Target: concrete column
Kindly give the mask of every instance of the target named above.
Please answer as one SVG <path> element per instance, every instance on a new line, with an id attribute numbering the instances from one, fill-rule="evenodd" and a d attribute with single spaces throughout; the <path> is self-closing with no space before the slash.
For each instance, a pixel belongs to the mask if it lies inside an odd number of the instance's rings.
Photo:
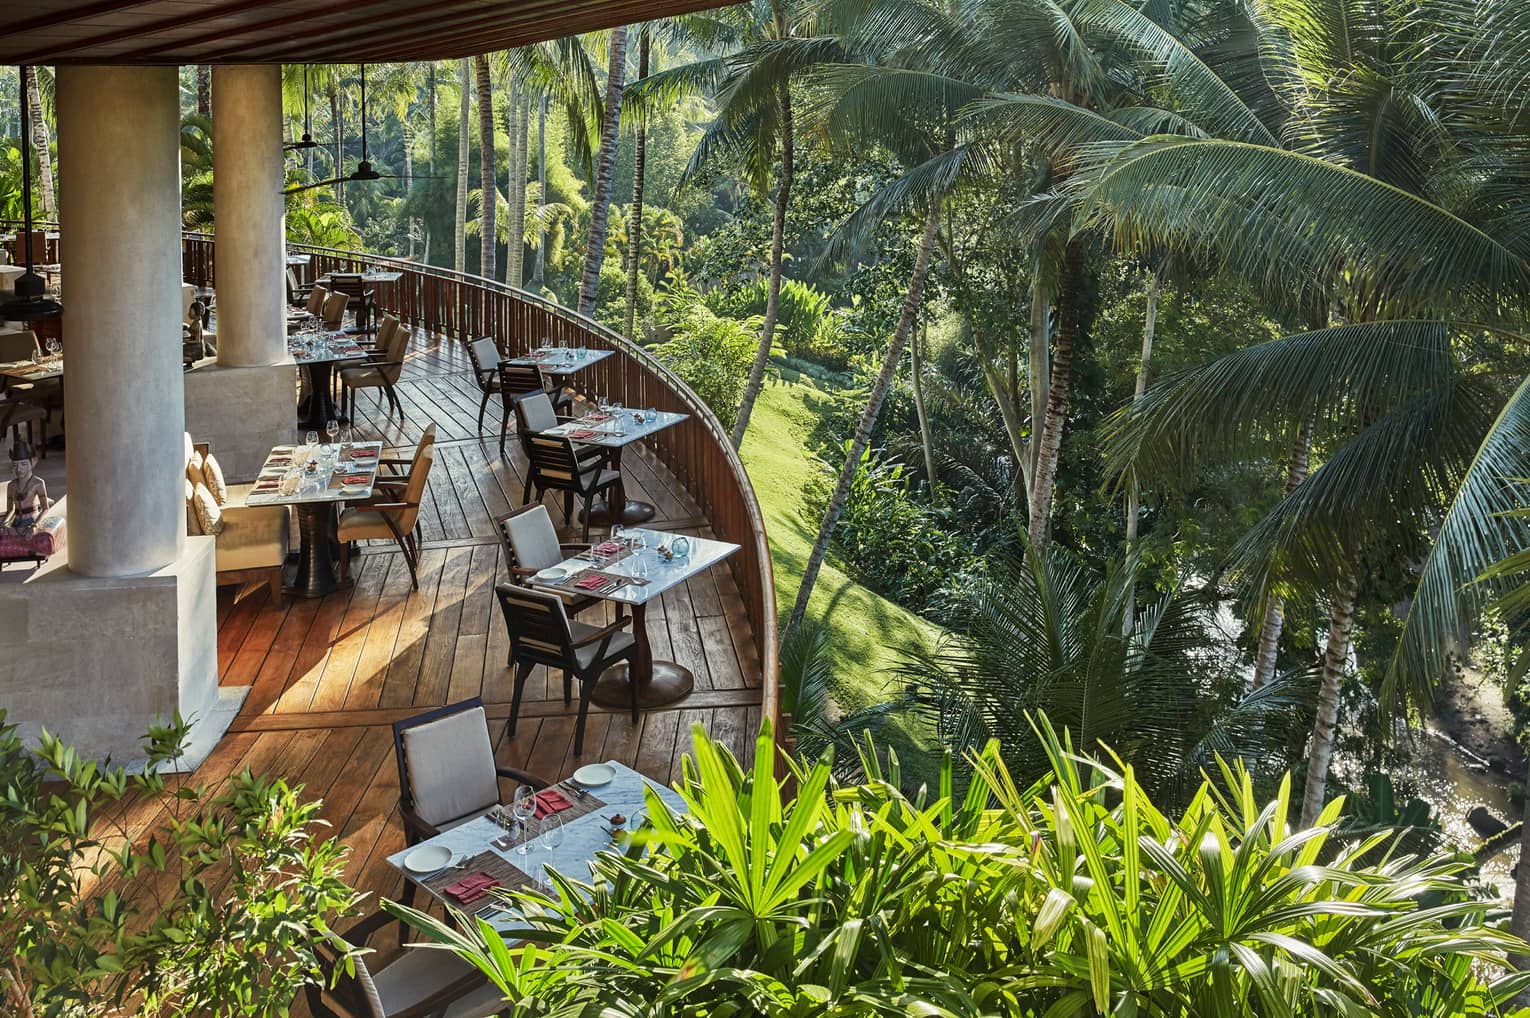
<path id="1" fill-rule="evenodd" d="M 67 364 L 64 382 L 68 417 L 68 562 L 72 572 L 90 577 L 140 576 L 171 564 L 180 556 L 185 542 L 184 465 L 184 393 L 181 361 L 179 91 L 175 67 L 61 66 L 56 71 L 61 229 L 68 238 L 61 251 L 66 311 L 62 322 Z"/>
<path id="2" fill-rule="evenodd" d="M 218 364 L 231 367 L 271 365 L 289 361 L 285 341 L 284 180 L 281 114 L 281 68 L 275 64 L 213 66 L 213 104 L 215 251 L 215 278 L 217 294 Z"/>

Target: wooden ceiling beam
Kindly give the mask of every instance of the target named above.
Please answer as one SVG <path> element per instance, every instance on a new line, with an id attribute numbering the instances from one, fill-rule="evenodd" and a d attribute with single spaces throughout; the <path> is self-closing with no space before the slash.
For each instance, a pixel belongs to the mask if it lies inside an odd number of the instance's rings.
<path id="1" fill-rule="evenodd" d="M 485 14 L 477 11 L 464 11 L 434 19 L 428 29 L 419 29 L 412 35 L 401 35 L 399 29 L 391 26 L 380 28 L 371 25 L 349 30 L 342 30 L 317 41 L 315 52 L 319 56 L 350 52 L 352 48 L 380 44 L 390 45 L 396 40 L 435 36 L 456 38 L 468 33 L 483 31 L 504 23 L 505 17 L 501 10 Z M 567 0 L 536 0 L 518 8 L 517 15 L 526 10 L 529 14 L 548 7 L 564 8 Z M 326 62 L 322 59 L 315 62 Z"/>
<path id="2" fill-rule="evenodd" d="M 355 27 L 346 26 L 331 29 L 319 42 L 327 42 L 332 39 L 347 38 L 357 34 L 371 35 L 392 33 L 398 31 L 390 22 L 410 19 L 423 13 L 446 12 L 432 19 L 432 25 L 441 25 L 440 17 L 449 18 L 453 8 L 461 8 L 466 4 L 471 6 L 470 10 L 459 12 L 459 16 L 478 16 L 483 9 L 483 0 L 431 0 L 425 3 L 403 9 L 381 12 L 362 21 Z M 236 54 L 242 57 L 252 57 L 258 63 L 268 51 L 274 54 L 291 47 L 289 40 L 266 40 L 253 43 L 246 42 L 208 51 L 208 55 L 216 59 L 227 54 Z M 327 9 L 323 16 L 349 11 L 351 4 L 338 4 L 338 11 Z M 504 13 L 500 10 L 482 17 L 503 19 Z M 305 63 L 320 63 L 326 61 L 305 59 Z"/>
<path id="3" fill-rule="evenodd" d="M 16 34 L 41 28 L 52 27 L 113 13 L 123 10 L 148 4 L 154 0 L 102 0 L 102 2 L 93 3 L 55 13 L 40 15 L 18 21 L 6 23 L 3 27 L 6 34 Z"/>
<path id="4" fill-rule="evenodd" d="M 129 61 L 144 61 L 168 55 L 193 52 L 199 44 L 250 35 L 274 29 L 289 29 L 293 26 L 329 15 L 354 11 L 361 15 L 362 9 L 384 3 L 390 0 L 339 0 L 328 5 L 307 7 L 299 11 L 245 25 L 229 26 L 187 38 L 171 40 L 122 54 L 121 59 Z M 269 7 L 269 0 L 242 0 L 236 5 L 239 9 Z M 236 48 L 229 47 L 222 52 L 238 52 Z M 197 59 L 196 63 L 208 62 Z"/>
<path id="5" fill-rule="evenodd" d="M 154 34 L 268 5 L 264 0 L 238 0 L 238 2 L 225 6 L 208 7 L 189 14 L 121 29 L 95 36 L 84 36 L 68 41 L 61 41 L 27 55 L 16 62 L 21 63 L 53 63 L 57 56 L 96 46 L 108 45 L 141 36 Z"/>

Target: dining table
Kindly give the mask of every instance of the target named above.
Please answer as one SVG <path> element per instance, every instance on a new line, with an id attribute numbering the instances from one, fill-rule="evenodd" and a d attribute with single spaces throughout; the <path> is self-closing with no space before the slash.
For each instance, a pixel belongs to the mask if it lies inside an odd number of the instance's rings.
<path id="1" fill-rule="evenodd" d="M 542 346 L 535 349 L 528 355 L 508 358 L 508 363 L 537 367 L 546 375 L 562 378 L 566 378 L 577 374 L 613 355 L 614 350 L 604 349 Z"/>
<path id="2" fill-rule="evenodd" d="M 648 709 L 673 703 L 687 696 L 694 687 L 694 673 L 676 661 L 654 659 L 646 621 L 648 607 L 668 591 L 720 563 L 739 550 L 739 545 L 704 537 L 628 527 L 617 540 L 605 542 L 529 577 L 532 586 L 562 594 L 591 596 L 628 607 L 633 615 L 634 661 L 615 665 L 600 677 L 591 697 L 596 704 L 622 710 L 632 703 L 632 686 L 636 685 L 638 706 Z"/>
<path id="3" fill-rule="evenodd" d="M 300 538 L 298 562 L 292 583 L 284 585 L 292 595 L 308 598 L 322 597 L 341 588 L 335 567 L 340 550 L 337 534 L 338 509 L 344 502 L 363 501 L 373 496 L 382 452 L 382 442 L 347 442 L 318 445 L 277 445 L 271 449 L 244 503 L 248 505 L 286 505 L 295 507 Z"/>
<path id="4" fill-rule="evenodd" d="M 611 467 L 620 473 L 622 452 L 626 447 L 688 419 L 690 414 L 665 411 L 608 408 L 594 411 L 546 430 L 541 434 L 567 438 L 579 444 L 597 446 L 610 450 Z M 619 513 L 609 504 L 592 508 L 589 513 L 589 523 L 597 525 L 608 525 L 613 522 L 625 524 L 641 524 L 652 520 L 658 511 L 652 503 L 626 497 L 625 489 L 618 485 L 616 499 L 621 507 Z"/>
<path id="5" fill-rule="evenodd" d="M 540 792 L 538 810 L 560 818 L 556 832 L 542 832 L 538 817 L 520 826 L 505 805 L 390 855 L 387 862 L 435 900 L 487 920 L 505 939 L 514 940 L 527 930 L 523 905 L 508 899 L 503 892 L 547 884 L 550 869 L 587 885 L 591 879 L 591 865 L 599 851 L 618 850 L 648 819 L 648 794 L 656 795 L 677 816 L 689 813 L 685 799 L 677 792 L 614 760 L 581 768 L 568 778 L 551 786 L 553 797 Z M 447 889 L 456 887 L 473 888 L 457 894 Z M 485 880 L 493 881 L 493 888 L 485 890 Z"/>
<path id="6" fill-rule="evenodd" d="M 17 382 L 28 383 L 44 382 L 62 378 L 64 373 L 64 359 L 62 354 L 46 355 L 35 361 L 26 360 L 4 363 L 0 363 L 0 374 Z"/>
<path id="7" fill-rule="evenodd" d="M 288 338 L 288 350 L 293 359 L 307 374 L 309 394 L 305 406 L 300 407 L 300 419 L 303 429 L 319 431 L 326 430 L 330 421 L 338 419 L 331 395 L 332 371 L 336 363 L 364 360 L 367 356 L 367 350 L 358 344 L 355 335 L 344 331 L 293 332 Z"/>

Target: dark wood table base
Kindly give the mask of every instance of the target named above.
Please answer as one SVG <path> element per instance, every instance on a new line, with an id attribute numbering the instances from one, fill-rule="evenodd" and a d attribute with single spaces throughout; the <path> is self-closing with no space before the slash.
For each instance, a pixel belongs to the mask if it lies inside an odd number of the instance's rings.
<path id="1" fill-rule="evenodd" d="M 317 502 L 313 503 L 300 503 L 296 506 L 300 543 L 298 562 L 292 582 L 286 586 L 286 592 L 294 597 L 313 598 L 323 597 L 350 584 L 341 584 L 337 577 L 335 548 L 336 522 L 336 502 Z"/>
<path id="2" fill-rule="evenodd" d="M 598 681 L 591 695 L 593 703 L 616 710 L 631 710 L 633 684 L 637 686 L 639 707 L 645 709 L 663 706 L 685 698 L 694 689 L 694 676 L 689 670 L 672 661 L 654 661 L 646 626 L 646 604 L 632 605 L 632 630 L 635 640 L 635 656 L 630 666 L 624 662 L 606 670 Z"/>
<path id="3" fill-rule="evenodd" d="M 638 500 L 626 499 L 619 521 L 624 525 L 635 525 L 645 523 L 653 519 L 656 514 L 656 508 L 652 504 Z M 612 521 L 612 514 L 608 505 L 602 504 L 589 511 L 589 522 L 595 526 L 609 526 Z M 580 517 L 582 521 L 585 514 L 581 511 Z"/>

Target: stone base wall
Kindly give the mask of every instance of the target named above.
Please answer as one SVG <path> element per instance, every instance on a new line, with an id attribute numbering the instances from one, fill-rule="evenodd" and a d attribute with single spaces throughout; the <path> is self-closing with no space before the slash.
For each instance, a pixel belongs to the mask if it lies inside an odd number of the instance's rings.
<path id="1" fill-rule="evenodd" d="M 178 708 L 186 718 L 206 718 L 218 704 L 214 540 L 207 537 L 187 537 L 184 554 L 171 565 L 144 576 L 113 578 L 83 577 L 63 567 L 42 572 L 26 583 L 0 586 L 0 707 L 30 740 L 44 727 L 75 745 L 80 752 L 97 758 L 109 755 L 121 762 L 142 758 L 141 738 L 151 723 L 169 718 Z"/>
<path id="2" fill-rule="evenodd" d="M 296 367 L 292 363 L 257 367 L 229 367 L 211 363 L 194 368 L 185 374 L 185 410 L 186 428 L 196 442 L 207 442 L 230 482 L 252 481 L 274 445 L 293 441 L 296 427 Z"/>

